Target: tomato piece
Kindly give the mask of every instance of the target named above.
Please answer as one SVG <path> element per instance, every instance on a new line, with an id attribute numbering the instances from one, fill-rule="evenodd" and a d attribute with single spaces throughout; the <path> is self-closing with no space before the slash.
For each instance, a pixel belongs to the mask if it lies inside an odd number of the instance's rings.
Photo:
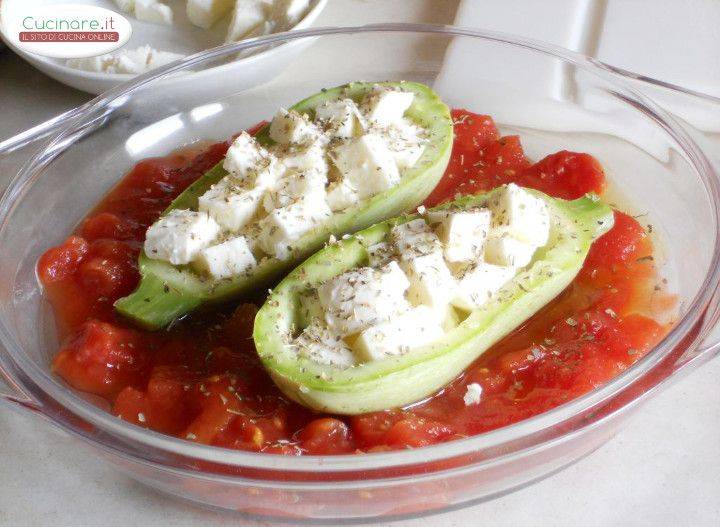
<path id="1" fill-rule="evenodd" d="M 147 339 L 133 330 L 118 328 L 108 323 L 92 320 L 83 324 L 77 332 L 60 350 L 53 360 L 53 369 L 72 386 L 80 390 L 104 396 L 113 396 L 130 384 L 135 384 L 142 376 L 143 370 L 147 363 L 146 349 L 148 344 Z"/>
<path id="2" fill-rule="evenodd" d="M 383 443 L 395 448 L 421 447 L 441 442 L 449 438 L 454 434 L 454 430 L 449 426 L 441 423 L 412 416 L 410 416 L 395 423 L 385 435 L 383 439 Z"/>
<path id="3" fill-rule="evenodd" d="M 455 139 L 453 145 L 454 150 L 460 151 L 466 153 L 470 153 L 478 151 L 499 138 L 499 133 L 492 117 L 486 115 L 476 114 L 463 109 L 452 109 L 451 114 L 453 121 Z"/>
<path id="4" fill-rule="evenodd" d="M 518 136 L 508 136 L 486 143 L 471 153 L 454 147 L 448 167 L 442 179 L 425 202 L 425 206 L 434 206 L 445 201 L 452 200 L 458 195 L 466 195 L 484 192 L 501 185 L 515 180 L 520 172 L 529 166 Z"/>
<path id="5" fill-rule="evenodd" d="M 645 231 L 635 218 L 618 211 L 614 211 L 614 225 L 610 230 L 594 242 L 586 259 L 584 275 L 598 268 L 610 269 L 615 266 L 629 263 L 643 257 L 651 256 L 651 248 Z"/>
<path id="6" fill-rule="evenodd" d="M 234 389 L 234 378 L 229 375 L 215 375 L 202 382 L 197 383 L 192 394 L 194 406 L 199 409 L 198 414 L 181 435 L 189 440 L 204 444 L 212 444 L 216 436 L 224 432 L 236 416 L 241 413 L 242 407 Z"/>
<path id="7" fill-rule="evenodd" d="M 354 416 L 350 418 L 354 438 L 360 448 L 365 448 L 377 446 L 381 443 L 385 435 L 395 423 L 402 419 L 405 414 L 399 410 L 389 410 Z"/>
<path id="8" fill-rule="evenodd" d="M 139 280 L 139 274 L 135 266 L 131 263 L 100 257 L 92 257 L 83 262 L 79 268 L 79 278 L 86 291 L 96 297 L 112 301 L 128 294 L 135 288 Z"/>
<path id="9" fill-rule="evenodd" d="M 147 416 L 149 414 L 146 394 L 142 391 L 132 386 L 129 386 L 120 391 L 115 400 L 112 411 L 114 415 L 116 415 L 124 420 L 139 426 L 148 427 Z"/>
<path id="10" fill-rule="evenodd" d="M 315 455 L 323 455 L 349 453 L 354 450 L 352 442 L 349 428 L 345 422 L 332 418 L 321 418 L 310 422 L 299 434 L 300 445 L 307 453 Z"/>
<path id="11" fill-rule="evenodd" d="M 519 185 L 533 188 L 562 199 L 577 199 L 588 193 L 602 194 L 605 184 L 605 177 L 603 169 L 599 162 L 592 156 L 588 154 L 568 151 L 560 151 L 544 158 L 520 173 L 515 181 Z"/>
<path id="12" fill-rule="evenodd" d="M 65 279 L 76 272 L 79 266 L 89 249 L 89 243 L 83 238 L 78 236 L 72 235 L 61 245 L 48 250 L 40 257 L 37 268 L 41 280 L 45 284 Z"/>
<path id="13" fill-rule="evenodd" d="M 136 235 L 137 226 L 121 218 L 116 214 L 108 212 L 101 212 L 86 219 L 80 228 L 80 232 L 83 237 L 88 240 L 108 239 L 125 240 L 134 239 Z"/>

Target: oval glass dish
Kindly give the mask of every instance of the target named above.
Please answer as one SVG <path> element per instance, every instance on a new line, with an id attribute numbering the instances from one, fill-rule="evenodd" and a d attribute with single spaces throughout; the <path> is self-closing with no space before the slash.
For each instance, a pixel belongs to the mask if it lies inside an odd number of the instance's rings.
<path id="1" fill-rule="evenodd" d="M 262 516 L 332 521 L 422 514 L 489 499 L 537 480 L 572 463 L 607 441 L 640 404 L 662 385 L 716 355 L 720 347 L 706 338 L 718 318 L 720 179 L 703 134 L 641 94 L 632 83 L 658 87 L 663 103 L 705 116 L 704 105 L 718 109 L 718 102 L 639 78 L 566 50 L 506 35 L 452 27 L 392 24 L 347 28 L 326 28 L 282 34 L 210 50 L 140 77 L 97 98 L 82 115 L 67 122 L 63 129 L 19 170 L 0 202 L 0 368 L 13 392 L 0 396 L 0 400 L 37 413 L 90 447 L 124 473 L 157 489 L 207 506 Z M 660 272 L 680 301 L 673 329 L 654 350 L 608 384 L 539 416 L 484 434 L 420 449 L 362 455 L 285 457 L 202 446 L 137 427 L 110 415 L 97 401 L 72 390 L 48 369 L 58 346 L 52 317 L 36 277 L 36 261 L 45 249 L 62 241 L 75 225 L 139 159 L 164 154 L 198 140 L 220 140 L 273 114 L 276 108 L 322 88 L 356 80 L 404 79 L 432 85 L 449 105 L 493 115 L 503 132 L 520 134 L 528 156 L 534 160 L 560 148 L 591 153 L 604 164 L 611 186 L 610 196 L 651 218 L 663 258 Z M 200 86 L 196 92 L 160 83 L 183 70 L 209 68 L 229 54 L 288 41 L 303 41 L 309 46 L 285 72 L 266 84 L 239 92 L 235 83 Z"/>

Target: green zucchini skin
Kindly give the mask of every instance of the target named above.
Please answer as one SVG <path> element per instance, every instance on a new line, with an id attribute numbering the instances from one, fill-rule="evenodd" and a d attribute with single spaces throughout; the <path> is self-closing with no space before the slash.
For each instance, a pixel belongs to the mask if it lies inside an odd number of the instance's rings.
<path id="1" fill-rule="evenodd" d="M 564 290 L 579 272 L 594 240 L 613 226 L 613 213 L 609 206 L 591 197 L 568 201 L 552 198 L 540 192 L 527 189 L 546 202 L 551 215 L 551 238 L 546 246 L 538 250 L 531 264 L 506 285 L 496 299 L 471 312 L 466 319 L 437 342 L 403 355 L 342 370 L 297 357 L 288 344 L 289 336 L 301 329 L 300 300 L 304 293 L 326 280 L 350 269 L 367 264 L 367 247 L 384 240 L 393 226 L 415 219 L 419 215 L 409 215 L 384 221 L 319 251 L 288 275 L 274 290 L 257 314 L 254 329 L 254 339 L 258 355 L 274 381 L 287 396 L 301 404 L 318 411 L 340 414 L 357 414 L 405 406 L 423 399 L 434 393 L 456 377 L 485 351 L 524 322 Z M 496 190 L 485 194 L 463 197 L 435 209 L 482 207 Z"/>
<path id="2" fill-rule="evenodd" d="M 151 259 L 143 252 L 139 258 L 141 280 L 137 289 L 129 295 L 116 301 L 115 308 L 122 315 L 145 329 L 155 330 L 160 329 L 203 305 L 231 301 L 273 284 L 297 264 L 322 247 L 331 234 L 338 236 L 365 228 L 377 222 L 413 209 L 425 199 L 439 182 L 449 162 L 453 139 L 453 126 L 450 111 L 435 92 L 423 84 L 403 81 L 373 83 L 355 82 L 322 91 L 296 104 L 291 108 L 314 117 L 314 108 L 326 101 L 341 98 L 350 98 L 358 102 L 377 84 L 400 87 L 415 94 L 415 100 L 405 115 L 428 131 L 429 141 L 422 156 L 415 166 L 402 172 L 402 182 L 395 187 L 333 215 L 329 220 L 310 231 L 295 242 L 290 258 L 284 260 L 268 259 L 260 263 L 251 275 L 216 281 L 203 279 L 187 266 L 174 266 L 167 262 Z M 164 213 L 177 208 L 197 209 L 198 197 L 227 174 L 220 162 L 190 186 L 171 203 Z M 255 136 L 263 144 L 271 144 L 267 126 Z"/>

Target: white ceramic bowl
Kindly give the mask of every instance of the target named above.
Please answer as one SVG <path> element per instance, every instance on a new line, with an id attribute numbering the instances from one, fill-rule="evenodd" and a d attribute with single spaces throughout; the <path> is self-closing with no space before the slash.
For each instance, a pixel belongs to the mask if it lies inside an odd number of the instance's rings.
<path id="1" fill-rule="evenodd" d="M 185 14 L 185 2 L 171 2 L 175 23 L 171 26 L 142 22 L 129 15 L 125 15 L 132 24 L 133 33 L 125 48 L 133 49 L 139 46 L 148 45 L 159 50 L 189 55 L 223 44 L 228 21 L 220 21 L 207 31 L 192 25 Z M 40 56 L 17 48 L 6 36 L 2 21 L 4 12 L 21 4 L 23 9 L 33 6 L 53 3 L 64 4 L 68 0 L 0 0 L 0 38 L 16 53 L 39 70 L 61 83 L 92 94 L 99 94 L 131 79 L 134 75 L 83 71 L 66 65 L 65 60 Z M 289 42 L 274 49 L 260 50 L 252 56 L 236 59 L 230 55 L 221 64 L 192 74 L 192 83 L 203 84 L 215 84 L 221 82 L 239 83 L 248 87 L 265 81 L 284 67 L 300 50 Z M 327 0 L 312 0 L 310 10 L 292 29 L 304 29 L 312 25 L 327 4 Z M 117 6 L 110 0 L 82 0 L 87 4 L 118 11 Z"/>

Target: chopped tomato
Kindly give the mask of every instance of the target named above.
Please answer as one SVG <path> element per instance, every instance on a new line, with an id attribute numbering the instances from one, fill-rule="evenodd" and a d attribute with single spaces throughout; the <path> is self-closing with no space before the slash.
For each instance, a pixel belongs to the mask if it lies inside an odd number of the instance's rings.
<path id="1" fill-rule="evenodd" d="M 72 235 L 62 245 L 50 249 L 43 254 L 40 259 L 38 265 L 38 272 L 42 281 L 46 283 L 62 280 L 70 276 L 76 272 L 82 260 L 88 252 L 89 246 L 87 242 L 84 238 Z"/>
<path id="2" fill-rule="evenodd" d="M 605 182 L 604 172 L 599 162 L 589 154 L 566 151 L 561 151 L 546 157 L 519 173 L 514 182 L 522 186 L 536 189 L 553 196 L 565 199 L 577 199 L 589 193 L 601 194 L 604 188 Z"/>
<path id="3" fill-rule="evenodd" d="M 132 330 L 117 328 L 108 323 L 92 320 L 83 324 L 76 333 L 60 350 L 53 362 L 53 369 L 76 388 L 99 395 L 114 396 L 126 386 L 139 380 L 147 363 L 147 355 L 153 339 Z"/>

